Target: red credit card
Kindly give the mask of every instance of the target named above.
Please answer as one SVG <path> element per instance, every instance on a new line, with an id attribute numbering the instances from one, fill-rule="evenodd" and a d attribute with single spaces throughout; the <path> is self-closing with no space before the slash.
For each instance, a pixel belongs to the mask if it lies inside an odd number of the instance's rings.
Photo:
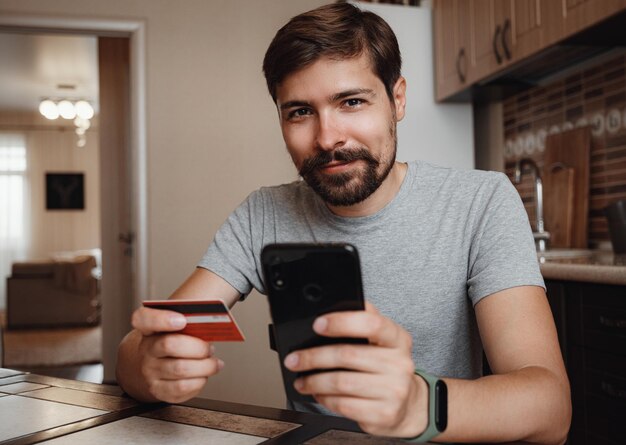
<path id="1" fill-rule="evenodd" d="M 142 302 L 144 306 L 149 308 L 169 310 L 183 314 L 187 321 L 187 325 L 179 332 L 183 334 L 194 336 L 206 341 L 244 341 L 245 339 L 240 329 L 235 321 L 226 305 L 220 300 L 150 300 Z"/>

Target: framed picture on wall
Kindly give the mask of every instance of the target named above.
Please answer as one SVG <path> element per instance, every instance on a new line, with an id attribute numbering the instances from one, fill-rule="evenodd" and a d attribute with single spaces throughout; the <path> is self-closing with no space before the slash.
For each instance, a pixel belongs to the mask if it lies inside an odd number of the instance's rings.
<path id="1" fill-rule="evenodd" d="M 84 210 L 85 206 L 84 191 L 84 173 L 46 173 L 46 210 Z"/>

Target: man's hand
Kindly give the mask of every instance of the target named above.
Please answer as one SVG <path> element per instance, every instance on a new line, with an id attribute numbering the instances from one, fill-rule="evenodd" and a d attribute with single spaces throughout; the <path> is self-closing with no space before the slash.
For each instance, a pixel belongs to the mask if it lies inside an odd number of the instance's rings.
<path id="1" fill-rule="evenodd" d="M 132 323 L 135 330 L 130 333 L 125 340 L 136 345 L 127 351 L 136 351 L 137 357 L 122 357 L 122 348 L 118 364 L 118 380 L 126 380 L 125 389 L 133 397 L 148 401 L 162 401 L 177 403 L 187 400 L 197 395 L 205 385 L 208 378 L 221 370 L 225 363 L 213 356 L 215 348 L 209 343 L 194 337 L 175 333 L 184 328 L 186 321 L 184 316 L 176 312 L 142 307 L 133 312 Z M 125 363 L 123 368 L 119 363 Z M 123 375 L 127 373 L 131 376 Z"/>
<path id="2" fill-rule="evenodd" d="M 369 345 L 347 344 L 323 346 L 294 352 L 286 357 L 285 366 L 290 370 L 300 372 L 315 369 L 327 369 L 340 368 L 345 370 L 320 373 L 297 379 L 294 386 L 300 393 L 313 395 L 318 402 L 335 412 L 358 422 L 361 428 L 370 434 L 401 437 L 414 437 L 423 432 L 427 424 L 427 414 L 428 391 L 425 381 L 415 374 L 411 353 L 412 342 L 411 337 L 404 329 L 379 313 L 372 305 L 367 304 L 366 311 L 350 312 L 336 312 L 317 318 L 313 326 L 316 333 L 330 337 L 355 337 L 369 339 Z"/>

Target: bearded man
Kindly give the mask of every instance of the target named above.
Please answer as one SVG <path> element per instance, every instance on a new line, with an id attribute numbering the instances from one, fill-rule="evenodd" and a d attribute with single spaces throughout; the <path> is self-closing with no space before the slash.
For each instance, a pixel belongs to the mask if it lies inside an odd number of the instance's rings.
<path id="1" fill-rule="evenodd" d="M 255 190 L 230 216 L 217 233 L 195 271 L 170 298 L 203 298 L 220 296 L 230 307 L 255 288 L 264 294 L 259 252 L 270 242 L 348 242 L 357 247 L 361 259 L 364 293 L 368 304 L 365 311 L 331 313 L 318 318 L 312 327 L 323 336 L 367 338 L 369 344 L 330 345 L 294 352 L 285 358 L 284 365 L 292 371 L 333 370 L 299 378 L 294 385 L 300 393 L 313 395 L 317 404 L 291 403 L 292 409 L 339 414 L 354 420 L 368 433 L 418 441 L 469 442 L 524 441 L 540 443 L 562 443 L 566 438 L 571 415 L 569 385 L 536 257 L 530 226 L 519 196 L 506 176 L 496 172 L 458 171 L 418 162 L 396 162 L 396 123 L 404 118 L 406 81 L 401 75 L 401 57 L 394 33 L 379 16 L 345 3 L 324 6 L 293 18 L 276 35 L 265 55 L 263 68 L 287 149 L 303 181 Z M 129 394 L 141 400 L 180 402 L 199 394 L 207 380 L 224 366 L 207 342 L 174 333 L 186 324 L 182 315 L 142 307 L 133 314 L 133 331 L 121 342 L 117 379 Z M 435 397 L 446 397 L 432 389 L 447 387 L 447 427 L 435 424 Z M 493 375 L 482 376 L 482 351 L 488 359 Z"/>

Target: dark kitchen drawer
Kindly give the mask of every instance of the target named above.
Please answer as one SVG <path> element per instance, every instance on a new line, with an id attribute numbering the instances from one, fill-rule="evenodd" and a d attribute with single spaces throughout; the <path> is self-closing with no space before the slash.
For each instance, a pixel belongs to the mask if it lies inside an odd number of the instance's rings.
<path id="1" fill-rule="evenodd" d="M 626 336 L 618 336 L 596 331 L 588 331 L 585 332 L 583 344 L 585 348 L 592 349 L 613 354 L 626 360 Z"/>
<path id="2" fill-rule="evenodd" d="M 589 369 L 586 374 L 585 383 L 585 390 L 586 394 L 605 398 L 614 408 L 623 413 L 623 417 L 626 422 L 626 376 L 616 376 Z"/>
<path id="3" fill-rule="evenodd" d="M 554 320 L 557 331 L 559 343 L 565 364 L 567 364 L 567 356 L 565 351 L 567 350 L 566 323 L 566 297 L 565 286 L 563 282 L 546 281 L 547 297 Z"/>
<path id="4" fill-rule="evenodd" d="M 573 415 L 569 444 L 574 445 L 580 443 L 595 444 L 596 442 L 581 439 L 580 430 L 591 431 L 605 438 L 609 437 L 615 440 L 616 435 L 606 436 L 600 428 L 604 421 L 595 417 L 608 415 L 603 408 L 600 412 L 595 405 L 601 404 L 604 408 L 609 407 L 612 416 L 622 416 L 622 423 L 626 424 L 626 400 L 622 398 L 626 389 L 626 357 L 602 352 L 570 344 L 568 351 L 568 374 L 570 379 Z M 589 426 L 594 424 L 594 430 Z M 624 441 L 618 443 L 624 445 Z"/>
<path id="5" fill-rule="evenodd" d="M 619 355 L 609 354 L 594 350 L 588 349 L 583 349 L 584 359 L 584 366 L 586 371 L 585 374 L 586 374 L 592 371 L 615 376 L 619 376 L 621 378 L 626 378 L 626 357 Z"/>
<path id="6" fill-rule="evenodd" d="M 626 357 L 626 310 L 606 307 L 586 306 L 583 309 L 583 346 L 615 354 L 621 355 Z"/>
<path id="7" fill-rule="evenodd" d="M 571 387 L 573 413 L 572 422 L 567 445 L 626 445 L 626 286 L 604 285 L 600 284 L 546 280 L 548 296 L 565 354 L 566 364 Z"/>
<path id="8" fill-rule="evenodd" d="M 566 283 L 566 336 L 568 345 L 579 345 L 608 352 L 626 355 L 626 286 L 619 286 L 583 283 Z"/>
<path id="9" fill-rule="evenodd" d="M 584 326 L 585 330 L 591 329 L 611 334 L 626 336 L 626 309 L 620 309 L 608 307 L 588 306 L 584 306 L 583 313 Z"/>
<path id="10" fill-rule="evenodd" d="M 606 285 L 586 283 L 576 283 L 576 287 L 578 287 L 581 293 L 583 306 L 599 306 L 626 310 L 626 286 Z"/>
<path id="11" fill-rule="evenodd" d="M 585 442 L 580 442 L 581 444 L 590 445 L 623 445 L 624 443 L 622 439 L 618 441 L 609 439 L 605 437 L 595 434 L 591 433 L 587 433 Z M 573 443 L 567 442 L 567 445 L 578 445 L 574 441 Z"/>
<path id="12" fill-rule="evenodd" d="M 570 346 L 568 353 L 568 362 L 567 371 L 570 382 L 573 417 L 572 422 L 574 426 L 584 422 L 584 402 L 586 373 L 585 360 L 585 351 L 580 347 Z"/>
<path id="13" fill-rule="evenodd" d="M 606 398 L 592 395 L 588 395 L 585 399 L 586 404 L 587 430 L 588 432 L 623 444 L 626 437 L 626 409 L 621 404 L 617 404 Z"/>

